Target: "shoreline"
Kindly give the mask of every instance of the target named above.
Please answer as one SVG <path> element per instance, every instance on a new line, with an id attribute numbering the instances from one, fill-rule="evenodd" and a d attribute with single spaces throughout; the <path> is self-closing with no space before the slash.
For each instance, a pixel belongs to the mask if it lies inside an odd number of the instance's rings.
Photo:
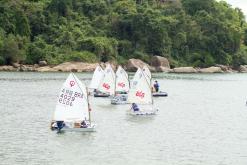
<path id="1" fill-rule="evenodd" d="M 97 63 L 92 63 L 72 62 L 68 62 L 57 65 L 53 65 L 39 66 L 38 64 L 30 65 L 18 65 L 20 66 L 12 65 L 4 65 L 0 66 L 0 72 L 94 72 L 95 69 L 97 65 L 100 65 Z M 185 67 L 179 67 L 171 69 L 169 68 L 163 68 L 162 70 L 152 67 L 150 67 L 151 72 L 156 73 L 175 73 L 180 74 L 189 73 L 187 74 L 194 73 L 200 73 L 198 74 L 205 73 L 247 73 L 247 66 L 245 66 L 241 65 L 237 70 L 229 67 L 223 66 L 213 66 L 206 68 Z M 135 69 L 131 68 L 132 69 L 128 69 L 125 65 L 124 69 L 129 72 L 135 72 Z M 114 69 L 115 67 L 116 69 L 117 64 L 112 64 Z M 104 67 L 106 65 L 103 63 L 99 64 Z"/>
<path id="2" fill-rule="evenodd" d="M 176 73 L 247 73 L 247 65 L 240 65 L 239 67 L 235 68 L 228 66 L 218 64 L 210 67 L 204 68 L 194 67 L 190 66 L 182 67 L 171 68 L 168 59 L 164 57 L 158 56 L 153 56 L 150 62 L 151 65 L 148 64 L 139 59 L 129 59 L 127 63 L 126 64 L 122 66 L 126 71 L 131 72 L 135 72 L 139 67 L 142 68 L 143 66 L 147 66 L 150 70 L 152 72 Z M 12 65 L 6 65 L 0 66 L 0 72 L 3 71 L 29 72 L 94 72 L 95 68 L 99 65 L 103 68 L 105 68 L 107 63 L 111 64 L 113 69 L 116 70 L 118 64 L 116 62 L 96 63 L 74 62 L 66 62 L 56 65 L 50 65 L 45 61 L 39 61 L 39 64 L 30 65 L 26 65 L 17 63 L 13 63 Z"/>

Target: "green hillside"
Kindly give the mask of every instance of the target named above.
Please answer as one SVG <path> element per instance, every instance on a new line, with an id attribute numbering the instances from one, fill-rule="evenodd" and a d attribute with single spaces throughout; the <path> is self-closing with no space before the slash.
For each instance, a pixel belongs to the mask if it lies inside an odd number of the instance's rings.
<path id="1" fill-rule="evenodd" d="M 218 2 L 214 0 L 101 0 L 0 0 L 0 65 L 10 64 L 14 62 L 19 62 L 27 64 L 34 64 L 41 60 L 45 60 L 50 64 L 57 64 L 66 61 L 83 61 L 87 62 L 108 61 L 117 61 L 124 64 L 128 58 L 138 58 L 148 62 L 151 56 L 156 55 L 167 57 L 173 66 L 194 66 L 205 67 L 218 64 L 237 66 L 241 64 L 247 64 L 247 25 L 243 14 L 240 9 L 234 9 L 224 1 Z"/>

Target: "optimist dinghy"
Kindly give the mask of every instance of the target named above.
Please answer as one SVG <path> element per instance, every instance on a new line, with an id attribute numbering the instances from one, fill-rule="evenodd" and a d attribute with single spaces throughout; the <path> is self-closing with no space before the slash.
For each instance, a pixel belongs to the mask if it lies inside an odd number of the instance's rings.
<path id="1" fill-rule="evenodd" d="M 138 68 L 138 69 L 134 76 L 131 87 L 128 94 L 128 102 L 131 103 L 132 103 L 132 105 L 130 109 L 130 114 L 133 115 L 154 115 L 159 110 L 155 108 L 154 109 L 153 102 L 151 87 L 149 81 L 145 75 L 142 69 Z"/>
<path id="2" fill-rule="evenodd" d="M 129 90 L 129 82 L 128 75 L 124 69 L 120 66 L 119 66 L 116 73 L 115 90 L 115 95 L 111 100 L 111 104 L 125 104 L 129 103 L 127 101 L 127 96 L 128 96 L 127 94 Z"/>
<path id="3" fill-rule="evenodd" d="M 94 97 L 108 97 L 114 95 L 115 89 L 115 74 L 110 64 L 107 64 L 106 68 L 105 68 L 103 77 L 99 84 L 97 90 L 100 92 L 94 93 Z"/>
<path id="4" fill-rule="evenodd" d="M 151 87 L 152 79 L 152 75 L 148 67 L 145 65 L 143 68 L 144 75 L 145 75 L 148 81 L 148 82 L 150 85 Z M 153 97 L 167 97 L 168 95 L 168 93 L 160 91 L 158 92 L 154 92 L 152 93 Z"/>
<path id="5" fill-rule="evenodd" d="M 90 84 L 89 87 L 89 88 L 94 91 L 92 91 L 89 93 L 95 97 L 108 97 L 111 95 L 103 93 L 98 90 L 100 84 L 104 77 L 104 70 L 100 67 L 102 66 L 98 65 L 95 70 Z"/>
<path id="6" fill-rule="evenodd" d="M 64 83 L 60 91 L 59 97 L 58 98 L 54 115 L 53 119 L 51 123 L 51 130 L 66 131 L 89 132 L 95 131 L 95 124 L 91 123 L 90 106 L 88 100 L 88 95 L 86 87 L 73 73 L 70 73 L 70 74 Z"/>

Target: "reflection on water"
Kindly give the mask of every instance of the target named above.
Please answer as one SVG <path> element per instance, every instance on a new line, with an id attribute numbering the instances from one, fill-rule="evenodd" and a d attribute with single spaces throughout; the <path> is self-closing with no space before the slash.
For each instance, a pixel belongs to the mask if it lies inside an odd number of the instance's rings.
<path id="1" fill-rule="evenodd" d="M 245 104 L 247 97 L 247 76 L 243 74 L 153 74 L 154 79 L 160 81 L 162 91 L 168 92 L 169 98 L 154 98 L 155 106 L 160 109 L 157 115 L 146 117 L 133 117 L 127 114 L 130 105 L 110 105 L 110 99 L 90 97 L 93 110 L 92 115 L 93 119 L 97 124 L 97 132 L 91 133 L 77 133 L 69 132 L 58 134 L 49 130 L 49 126 L 54 110 L 58 92 L 63 82 L 67 78 L 67 73 L 30 73 L 0 72 L 0 113 L 0 147 L 0 164 L 71 164 L 133 164 L 137 165 L 146 163 L 158 165 L 170 164 L 183 165 L 187 164 L 206 165 L 232 164 L 245 165 L 247 161 L 247 108 Z M 88 84 L 92 75 L 88 74 L 76 73 L 82 81 Z"/>

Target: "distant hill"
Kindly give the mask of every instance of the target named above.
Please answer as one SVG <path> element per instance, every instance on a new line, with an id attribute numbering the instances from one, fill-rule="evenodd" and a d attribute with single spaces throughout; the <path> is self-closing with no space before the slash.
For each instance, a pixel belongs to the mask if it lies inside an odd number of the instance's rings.
<path id="1" fill-rule="evenodd" d="M 192 66 L 205 67 L 217 64 L 236 66 L 247 63 L 247 26 L 244 15 L 239 9 L 235 9 L 223 1 L 219 2 L 212 0 L 99 0 L 0 0 L 0 65 L 9 64 L 15 62 L 19 62 L 29 64 L 37 63 L 41 60 L 45 60 L 50 64 L 57 64 L 66 61 L 81 61 L 86 62 L 109 61 L 116 61 L 120 63 L 125 63 L 128 58 L 139 58 L 149 63 L 151 56 L 156 55 L 163 56 L 168 58 L 172 66 Z"/>

